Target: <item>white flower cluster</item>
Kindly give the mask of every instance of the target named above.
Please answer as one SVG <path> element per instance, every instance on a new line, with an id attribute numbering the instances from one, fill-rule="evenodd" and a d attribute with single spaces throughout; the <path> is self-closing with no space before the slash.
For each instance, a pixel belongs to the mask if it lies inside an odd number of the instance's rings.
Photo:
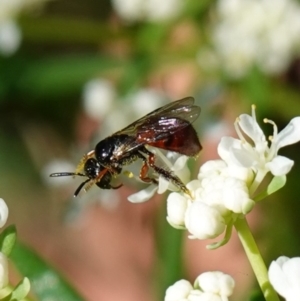
<path id="1" fill-rule="evenodd" d="M 212 34 L 213 43 L 219 62 L 227 74 L 234 78 L 241 78 L 255 65 L 263 72 L 267 74 L 277 74 L 286 70 L 292 59 L 299 55 L 300 51 L 300 6 L 298 2 L 294 0 L 219 0 L 217 4 L 216 17 L 217 22 L 214 27 Z"/>
<path id="2" fill-rule="evenodd" d="M 21 37 L 22 35 L 20 29 L 15 20 L 20 13 L 25 9 L 30 8 L 31 6 L 45 2 L 45 0 L 0 0 L 0 53 L 7 56 L 12 54 L 19 48 L 21 41 Z"/>
<path id="3" fill-rule="evenodd" d="M 129 0 L 125 1 L 121 0 L 112 0 L 112 4 L 115 10 L 120 17 L 129 22 L 133 22 L 145 20 L 147 21 L 156 22 L 168 20 L 172 19 L 179 15 L 183 5 L 183 2 L 180 0 L 164 0 L 166 1 L 152 0 L 145 1 L 141 0 Z"/>
<path id="4" fill-rule="evenodd" d="M 179 280 L 173 285 L 168 288 L 166 292 L 164 301 L 205 301 L 209 300 L 218 301 L 227 301 L 228 297 L 232 295 L 235 284 L 234 279 L 230 276 L 218 271 L 213 272 L 206 272 L 197 277 L 197 278 L 193 287 L 190 282 L 186 280 Z"/>
<path id="5" fill-rule="evenodd" d="M 293 166 L 293 161 L 277 154 L 280 148 L 300 141 L 300 117 L 293 118 L 287 126 L 279 133 L 274 122 L 266 119 L 264 121 L 273 125 L 273 136 L 268 141 L 256 120 L 255 107 L 252 106 L 252 116 L 244 114 L 238 117 L 235 126 L 239 139 L 228 137 L 222 138 L 217 150 L 222 160 L 208 161 L 201 167 L 197 179 L 190 182 L 186 185 L 192 195 L 172 191 L 167 200 L 167 220 L 174 227 L 180 229 L 187 229 L 190 233 L 192 238 L 204 239 L 218 237 L 225 229 L 229 232 L 236 219 L 250 212 L 255 204 L 253 197 L 254 193 L 268 172 L 270 172 L 275 176 L 282 176 L 287 174 Z M 143 197 L 136 194 L 140 201 L 144 201 Z M 177 169 L 177 176 L 181 171 Z"/>
<path id="6" fill-rule="evenodd" d="M 254 205 L 254 201 L 249 198 L 249 191 L 246 182 L 229 174 L 230 170 L 226 163 L 221 160 L 216 161 L 208 161 L 201 167 L 198 175 L 198 179 L 192 181 L 187 184 L 187 188 L 191 191 L 193 198 L 177 192 L 172 192 L 167 199 L 167 220 L 174 228 L 186 228 L 192 235 L 189 237 L 194 238 L 203 239 L 214 238 L 221 234 L 225 229 L 227 224 L 231 222 L 239 214 L 245 214 L 251 211 Z"/>
<path id="7" fill-rule="evenodd" d="M 272 262 L 270 266 L 268 271 L 269 279 L 271 283 L 274 288 L 281 296 L 285 298 L 286 301 L 298 301 L 300 294 L 300 257 L 290 258 L 284 256 L 280 256 L 277 260 Z"/>

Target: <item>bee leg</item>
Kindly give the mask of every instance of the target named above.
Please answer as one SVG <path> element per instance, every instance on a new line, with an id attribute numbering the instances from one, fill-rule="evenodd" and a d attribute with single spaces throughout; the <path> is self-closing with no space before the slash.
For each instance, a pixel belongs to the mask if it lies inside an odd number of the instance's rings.
<path id="1" fill-rule="evenodd" d="M 149 166 L 154 169 L 155 172 L 163 177 L 167 180 L 172 182 L 183 192 L 191 196 L 191 192 L 189 190 L 180 179 L 180 178 L 170 171 L 164 169 L 155 165 L 155 155 L 151 152 L 145 148 L 143 151 L 144 152 L 148 155 L 148 159 L 147 164 L 148 170 L 149 168 Z"/>
<path id="2" fill-rule="evenodd" d="M 180 179 L 180 178 L 170 171 L 164 169 L 153 164 L 154 165 L 150 165 L 154 170 L 157 173 L 163 177 L 167 180 L 172 182 L 176 186 L 183 192 L 191 196 L 191 192 L 189 190 Z"/>
<path id="3" fill-rule="evenodd" d="M 143 160 L 143 164 L 141 168 L 139 176 L 141 180 L 147 183 L 149 183 L 151 182 L 155 184 L 158 184 L 157 180 L 153 178 L 151 178 L 147 175 L 149 170 L 149 164 L 147 158 L 145 156 L 138 152 L 137 155 L 137 156 Z"/>

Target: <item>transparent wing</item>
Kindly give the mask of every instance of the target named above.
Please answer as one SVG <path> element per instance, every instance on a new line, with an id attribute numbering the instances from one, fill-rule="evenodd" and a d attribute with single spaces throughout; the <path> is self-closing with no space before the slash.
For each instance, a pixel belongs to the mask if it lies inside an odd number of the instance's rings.
<path id="1" fill-rule="evenodd" d="M 115 150 L 115 154 L 118 154 L 118 158 L 121 158 L 120 154 L 128 152 L 141 145 L 150 144 L 165 139 L 188 126 L 197 119 L 201 111 L 200 107 L 194 105 L 194 98 L 188 97 L 183 99 L 175 101 L 153 111 L 114 134 L 114 135 L 125 134 L 135 138 L 136 139 L 128 139 L 128 142 L 123 144 Z"/>

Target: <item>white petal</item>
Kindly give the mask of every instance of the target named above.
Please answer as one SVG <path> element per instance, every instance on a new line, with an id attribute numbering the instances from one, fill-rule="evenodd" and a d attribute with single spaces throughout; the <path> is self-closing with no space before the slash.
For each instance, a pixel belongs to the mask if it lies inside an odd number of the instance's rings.
<path id="1" fill-rule="evenodd" d="M 3 199 L 1 197 L 0 200 L 0 228 L 4 226 L 7 221 L 8 217 L 9 210 L 7 205 Z"/>
<path id="2" fill-rule="evenodd" d="M 207 175 L 214 173 L 218 173 L 217 174 L 222 170 L 227 167 L 227 165 L 225 161 L 221 160 L 209 160 L 202 165 L 199 171 L 199 175 L 198 178 L 202 176 Z"/>
<path id="3" fill-rule="evenodd" d="M 159 178 L 158 188 L 157 192 L 158 194 L 162 194 L 168 190 L 170 183 L 168 180 L 161 176 Z"/>
<path id="4" fill-rule="evenodd" d="M 233 177 L 241 180 L 248 184 L 252 183 L 254 176 L 253 170 L 251 168 L 247 168 L 242 166 L 239 166 L 231 164 L 232 165 L 230 165 L 222 170 L 221 175 L 229 177 Z"/>
<path id="5" fill-rule="evenodd" d="M 209 292 L 217 294 L 228 297 L 229 296 L 233 293 L 233 291 L 235 284 L 234 279 L 230 276 L 219 271 L 211 271 L 213 272 L 208 272 L 202 273 L 196 280 L 196 284 L 198 281 L 198 284 L 202 291 L 207 292 Z"/>
<path id="6" fill-rule="evenodd" d="M 245 133 L 252 139 L 255 144 L 260 144 L 261 142 L 265 142 L 265 136 L 263 132 L 258 124 L 255 119 L 251 116 L 247 114 L 243 114 L 239 116 L 240 122 L 239 120 L 239 125 L 243 131 Z"/>
<path id="7" fill-rule="evenodd" d="M 172 226 L 176 225 L 177 226 L 184 226 L 184 220 L 188 202 L 186 198 L 182 195 L 178 193 L 174 192 L 168 196 L 167 203 L 167 220 Z"/>
<path id="8" fill-rule="evenodd" d="M 278 176 L 285 175 L 290 171 L 294 164 L 294 161 L 287 158 L 283 156 L 277 156 L 270 162 L 266 163 L 266 166 L 271 172 L 274 176 Z"/>
<path id="9" fill-rule="evenodd" d="M 167 289 L 166 292 L 164 301 L 179 301 L 188 296 L 190 292 L 193 288 L 190 282 L 186 280 L 183 279 L 178 281 Z"/>
<path id="10" fill-rule="evenodd" d="M 187 184 L 186 187 L 191 191 L 195 191 L 200 188 L 201 188 L 201 181 L 197 180 L 193 180 Z"/>
<path id="11" fill-rule="evenodd" d="M 218 153 L 221 159 L 223 159 L 227 164 L 231 162 L 231 151 L 233 148 L 237 149 L 241 149 L 241 141 L 237 139 L 230 137 L 223 137 L 220 142 L 218 146 Z"/>
<path id="12" fill-rule="evenodd" d="M 280 266 L 274 261 L 270 264 L 269 271 L 268 270 L 269 279 L 272 285 L 277 292 L 283 297 L 288 289 L 288 282 L 286 278 L 285 280 L 285 276 Z"/>
<path id="13" fill-rule="evenodd" d="M 288 257 L 283 256 L 274 261 L 271 264 L 268 273 L 270 281 L 275 290 L 288 301 L 292 301 L 299 300 L 300 289 L 299 285 L 300 279 L 300 258 L 298 257 L 289 259 Z"/>
<path id="14" fill-rule="evenodd" d="M 185 224 L 188 231 L 192 234 L 194 238 L 203 239 L 211 238 L 215 238 L 225 230 L 225 222 L 220 212 L 216 208 L 207 205 L 199 201 L 194 201 L 188 208 L 186 212 L 185 219 Z"/>
<path id="15" fill-rule="evenodd" d="M 151 185 L 146 188 L 142 190 L 127 197 L 128 200 L 133 203 L 139 203 L 144 202 L 150 199 L 156 192 L 158 188 L 158 186 L 156 185 Z"/>
<path id="16" fill-rule="evenodd" d="M 241 166 L 248 168 L 256 166 L 258 163 L 258 154 L 252 149 L 250 149 L 247 151 L 239 149 L 232 149 L 231 152 L 231 162 L 236 165 Z"/>
<path id="17" fill-rule="evenodd" d="M 292 287 L 298 287 L 300 290 L 300 257 L 296 257 L 290 259 L 283 264 L 282 268 L 284 272 L 287 276 L 289 280 Z"/>
<path id="18" fill-rule="evenodd" d="M 285 128 L 278 134 L 276 143 L 277 145 L 277 150 L 285 146 L 290 145 L 296 143 L 300 141 L 300 117 L 294 117 Z"/>
<path id="19" fill-rule="evenodd" d="M 175 162 L 172 169 L 175 171 L 183 169 L 187 164 L 187 162 L 189 158 L 190 157 L 184 156 L 180 156 Z"/>
<path id="20" fill-rule="evenodd" d="M 234 178 L 227 178 L 222 189 L 222 203 L 223 201 L 225 207 L 230 210 L 236 213 L 241 213 L 245 214 L 249 213 L 252 209 L 254 207 L 255 203 L 254 201 L 250 199 L 248 190 L 246 186 L 245 182 L 242 181 Z"/>

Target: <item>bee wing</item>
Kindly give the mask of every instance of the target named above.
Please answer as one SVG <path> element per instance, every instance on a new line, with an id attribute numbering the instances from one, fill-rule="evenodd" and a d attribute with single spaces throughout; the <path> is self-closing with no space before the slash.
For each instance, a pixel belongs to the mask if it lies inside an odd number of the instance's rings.
<path id="1" fill-rule="evenodd" d="M 194 97 L 187 97 L 180 100 L 175 101 L 162 107 L 157 109 L 142 117 L 129 125 L 123 129 L 115 133 L 115 135 L 126 134 L 132 136 L 136 136 L 137 132 L 143 131 L 147 131 L 151 129 L 154 129 L 158 131 L 164 131 L 165 126 L 171 123 L 167 120 L 176 118 L 183 119 L 191 123 L 195 121 L 198 117 L 200 113 L 200 107 L 194 105 Z M 165 122 L 162 121 L 165 120 Z"/>
<path id="2" fill-rule="evenodd" d="M 115 150 L 116 158 L 120 158 L 124 154 L 142 145 L 147 144 L 155 146 L 155 142 L 166 139 L 175 133 L 191 125 L 198 117 L 200 113 L 200 107 L 194 105 L 194 98 L 188 97 L 183 99 L 173 102 L 155 110 L 134 122 L 122 130 L 115 134 L 125 134 L 135 138 L 136 139 L 128 139 L 128 141 Z"/>

